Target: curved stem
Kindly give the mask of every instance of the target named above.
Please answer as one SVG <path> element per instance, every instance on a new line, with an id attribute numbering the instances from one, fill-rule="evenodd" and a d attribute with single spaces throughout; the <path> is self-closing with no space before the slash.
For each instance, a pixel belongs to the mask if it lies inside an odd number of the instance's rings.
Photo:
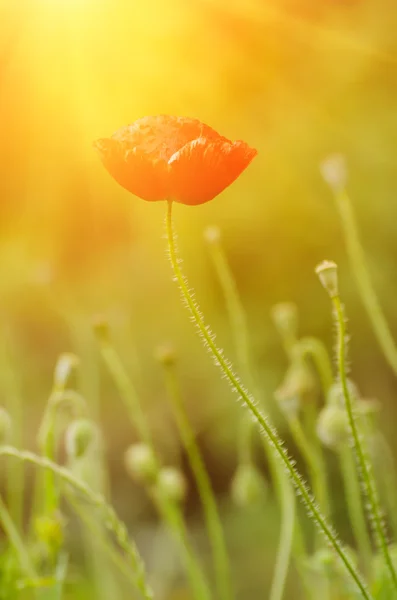
<path id="1" fill-rule="evenodd" d="M 397 591 L 397 575 L 390 555 L 381 508 L 374 476 L 372 470 L 372 466 L 367 456 L 365 448 L 358 429 L 355 416 L 347 379 L 346 366 L 346 337 L 345 318 L 342 305 L 339 296 L 334 296 L 332 300 L 334 308 L 338 330 L 338 367 L 352 439 L 360 475 L 362 479 L 363 488 L 368 501 L 368 513 L 374 529 L 378 544 L 382 551 L 386 565 L 388 569 L 393 585 Z"/>
<path id="2" fill-rule="evenodd" d="M 328 390 L 332 385 L 334 380 L 333 375 L 331 362 L 326 348 L 320 340 L 314 337 L 306 337 L 301 339 L 296 343 L 303 356 L 310 356 L 314 363 L 321 381 L 321 385 L 326 399 Z"/>
<path id="3" fill-rule="evenodd" d="M 226 548 L 223 530 L 211 483 L 190 423 L 181 395 L 175 372 L 175 365 L 165 365 L 164 367 L 169 394 L 178 428 L 197 486 L 204 512 L 209 537 L 212 548 L 218 593 L 217 598 L 225 600 L 230 599 L 233 595 L 231 590 L 229 561 Z"/>
<path id="4" fill-rule="evenodd" d="M 183 299 L 205 344 L 221 371 L 241 400 L 251 413 L 263 433 L 273 448 L 280 461 L 280 466 L 283 465 L 287 472 L 309 514 L 317 524 L 327 540 L 338 555 L 347 571 L 359 590 L 363 598 L 371 600 L 371 596 L 360 576 L 342 546 L 331 526 L 323 515 L 285 449 L 284 445 L 277 432 L 258 408 L 254 399 L 245 389 L 243 385 L 235 374 L 229 362 L 215 343 L 213 334 L 205 323 L 188 285 L 187 281 L 182 273 L 176 251 L 172 220 L 172 201 L 168 201 L 167 222 L 167 232 L 170 258 L 176 281 L 179 285 Z"/>
<path id="5" fill-rule="evenodd" d="M 373 286 L 367 267 L 366 259 L 360 239 L 350 199 L 345 189 L 335 194 L 335 195 L 342 222 L 348 254 L 360 294 L 377 339 L 387 361 L 397 376 L 397 347 Z"/>
<path id="6" fill-rule="evenodd" d="M 146 573 L 140 556 L 138 550 L 129 537 L 126 527 L 119 519 L 114 510 L 106 501 L 103 496 L 92 491 L 86 484 L 75 477 L 70 471 L 48 459 L 27 451 L 21 451 L 12 447 L 4 446 L 0 448 L 0 456 L 5 456 L 29 463 L 51 472 L 55 476 L 81 494 L 90 504 L 99 509 L 103 516 L 103 521 L 108 530 L 114 535 L 120 547 L 126 554 L 130 562 L 130 565 L 134 575 L 136 588 L 142 593 L 145 600 L 152 600 L 153 596 L 152 592 L 146 580 Z"/>

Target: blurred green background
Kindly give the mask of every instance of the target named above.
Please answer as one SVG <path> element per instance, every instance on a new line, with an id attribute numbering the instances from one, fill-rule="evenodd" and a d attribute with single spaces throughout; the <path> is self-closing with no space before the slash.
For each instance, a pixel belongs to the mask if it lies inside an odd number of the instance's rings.
<path id="1" fill-rule="evenodd" d="M 385 0 L 0 0 L 0 307 L 1 335 L 0 402 L 8 405 L 16 393 L 24 398 L 26 444 L 34 445 L 38 424 L 50 390 L 53 366 L 60 352 L 75 351 L 82 359 L 77 383 L 104 429 L 115 504 L 120 513 L 138 532 L 155 521 L 144 493 L 125 477 L 122 454 L 134 437 L 117 394 L 100 361 L 90 325 L 98 314 L 110 321 L 116 345 L 139 390 L 165 461 L 179 457 L 179 441 L 165 397 L 162 373 L 152 354 L 157 345 L 172 342 L 178 353 L 181 384 L 219 499 L 224 501 L 231 548 L 242 569 L 253 571 L 245 582 L 264 577 L 260 547 L 273 553 L 277 531 L 271 506 L 269 519 L 263 514 L 263 535 L 258 539 L 258 515 L 249 520 L 229 508 L 226 496 L 236 460 L 235 438 L 241 411 L 196 337 L 172 280 L 165 252 L 163 203 L 146 203 L 124 192 L 106 173 L 91 146 L 93 141 L 144 115 L 166 113 L 197 117 L 231 139 L 242 139 L 259 150 L 258 157 L 236 183 L 212 202 L 200 207 L 174 207 L 184 265 L 203 310 L 229 356 L 234 354 L 222 296 L 202 237 L 205 226 L 217 224 L 247 312 L 256 371 L 263 394 L 270 398 L 283 376 L 287 363 L 269 315 L 273 303 L 292 299 L 300 307 L 301 333 L 320 336 L 332 350 L 333 336 L 329 303 L 314 274 L 314 266 L 324 258 L 336 260 L 340 266 L 342 290 L 349 318 L 352 375 L 365 396 L 381 399 L 386 433 L 394 435 L 396 385 L 373 336 L 357 294 L 332 197 L 319 175 L 319 162 L 333 151 L 345 153 L 349 168 L 349 191 L 353 200 L 373 279 L 392 327 L 396 330 L 397 176 L 397 4 Z M 199 510 L 193 489 L 187 506 L 194 523 Z"/>

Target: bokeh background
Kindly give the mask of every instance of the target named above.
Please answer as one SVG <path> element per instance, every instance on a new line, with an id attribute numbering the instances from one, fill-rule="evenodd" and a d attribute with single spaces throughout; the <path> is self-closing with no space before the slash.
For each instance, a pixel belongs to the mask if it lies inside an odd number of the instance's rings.
<path id="1" fill-rule="evenodd" d="M 292 299 L 299 307 L 302 334 L 319 335 L 332 349 L 333 335 L 329 303 L 314 274 L 314 266 L 325 257 L 338 261 L 349 322 L 352 375 L 365 396 L 381 400 L 385 431 L 394 440 L 396 383 L 379 350 L 358 297 L 331 194 L 319 175 L 319 162 L 331 152 L 342 152 L 348 160 L 349 185 L 373 279 L 392 327 L 397 332 L 396 294 L 397 210 L 397 4 L 389 0 L 0 0 L 0 301 L 1 337 L 0 402 L 8 405 L 16 393 L 23 398 L 27 444 L 34 446 L 37 427 L 50 390 L 54 364 L 60 352 L 73 351 L 82 359 L 77 384 L 104 429 L 115 506 L 140 536 L 157 522 L 144 493 L 125 477 L 122 454 L 134 437 L 114 387 L 101 364 L 90 324 L 100 314 L 109 320 L 116 345 L 139 390 L 165 460 L 173 461 L 179 452 L 179 442 L 165 396 L 162 373 L 152 354 L 159 344 L 172 343 L 177 351 L 182 389 L 223 510 L 232 554 L 245 576 L 239 578 L 241 598 L 267 584 L 274 550 L 277 532 L 274 507 L 250 520 L 230 508 L 226 498 L 236 459 L 235 439 L 240 410 L 195 336 L 173 283 L 165 252 L 163 203 L 146 203 L 128 194 L 107 175 L 93 149 L 91 142 L 144 115 L 166 113 L 197 117 L 232 139 L 243 139 L 258 150 L 258 157 L 236 183 L 211 203 L 198 207 L 176 206 L 175 214 L 186 271 L 197 292 L 199 302 L 230 357 L 234 353 L 222 296 L 203 239 L 203 228 L 216 223 L 221 229 L 225 248 L 247 312 L 256 373 L 263 392 L 269 399 L 285 373 L 286 359 L 269 315 L 273 303 Z M 186 508 L 194 523 L 199 507 L 193 488 Z"/>

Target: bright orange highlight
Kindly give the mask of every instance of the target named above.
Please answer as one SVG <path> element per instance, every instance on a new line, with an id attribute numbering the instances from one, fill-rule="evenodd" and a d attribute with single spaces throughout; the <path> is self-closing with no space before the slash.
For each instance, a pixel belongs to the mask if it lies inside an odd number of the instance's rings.
<path id="1" fill-rule="evenodd" d="M 105 167 L 118 183 L 133 194 L 147 201 L 156 201 L 168 199 L 187 205 L 198 205 L 210 201 L 232 183 L 246 168 L 258 152 L 242 141 L 230 141 L 205 124 L 196 119 L 164 115 L 143 117 L 132 124 L 121 128 L 110 137 L 98 140 L 94 143 Z"/>

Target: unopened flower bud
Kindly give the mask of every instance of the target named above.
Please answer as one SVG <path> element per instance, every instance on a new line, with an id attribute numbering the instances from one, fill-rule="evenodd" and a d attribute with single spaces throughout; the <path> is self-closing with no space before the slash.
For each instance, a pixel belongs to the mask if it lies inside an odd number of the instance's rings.
<path id="1" fill-rule="evenodd" d="M 327 405 L 335 405 L 345 409 L 345 398 L 343 388 L 341 382 L 337 381 L 330 387 L 327 396 Z M 360 393 L 356 384 L 350 379 L 347 380 L 347 385 L 350 398 L 353 405 L 357 403 L 360 398 Z"/>
<path id="2" fill-rule="evenodd" d="M 52 554 L 57 554 L 64 541 L 65 520 L 59 511 L 58 511 L 51 516 L 43 515 L 36 517 L 34 521 L 34 530 L 38 541 L 46 547 L 47 551 Z"/>
<path id="3" fill-rule="evenodd" d="M 232 480 L 231 489 L 232 498 L 236 505 L 244 508 L 244 507 L 256 504 L 265 500 L 268 491 L 265 479 L 257 468 L 251 464 L 240 464 L 237 469 Z"/>
<path id="4" fill-rule="evenodd" d="M 182 472 L 178 469 L 174 467 L 165 467 L 160 470 L 157 483 L 158 489 L 161 495 L 162 495 L 171 501 L 180 503 L 185 500 L 187 493 L 187 482 Z"/>
<path id="5" fill-rule="evenodd" d="M 77 367 L 79 363 L 79 359 L 75 354 L 69 353 L 62 353 L 59 358 L 55 366 L 54 373 L 54 387 L 63 389 L 66 385 L 68 381 L 73 370 Z"/>
<path id="6" fill-rule="evenodd" d="M 316 381 L 313 372 L 307 363 L 300 358 L 293 361 L 288 369 L 283 381 L 275 393 L 275 397 L 284 413 L 288 416 L 296 415 L 299 410 L 301 403 L 307 401 L 316 388 Z"/>
<path id="7" fill-rule="evenodd" d="M 155 351 L 155 358 L 164 366 L 171 366 L 175 364 L 176 360 L 176 353 L 174 347 L 170 344 L 164 345 L 158 347 Z"/>
<path id="8" fill-rule="evenodd" d="M 339 192 L 345 188 L 347 181 L 347 168 L 345 159 L 342 154 L 333 154 L 326 158 L 320 165 L 320 171 L 324 180 L 334 192 Z"/>
<path id="9" fill-rule="evenodd" d="M 321 411 L 319 415 L 316 428 L 318 437 L 325 446 L 331 449 L 337 450 L 349 440 L 349 427 L 347 414 L 343 408 L 337 405 L 326 405 Z"/>
<path id="10" fill-rule="evenodd" d="M 213 226 L 208 226 L 204 231 L 204 238 L 207 243 L 212 244 L 217 244 L 220 242 L 221 236 L 221 232 L 219 227 L 215 225 L 211 225 Z"/>
<path id="11" fill-rule="evenodd" d="M 10 416 L 8 412 L 4 407 L 0 407 L 0 445 L 5 445 L 11 441 L 12 431 L 12 421 Z"/>
<path id="12" fill-rule="evenodd" d="M 283 339 L 287 338 L 296 337 L 298 326 L 298 311 L 297 307 L 294 303 L 286 302 L 276 304 L 272 307 L 271 314 L 274 323 L 280 335 Z"/>
<path id="13" fill-rule="evenodd" d="M 315 271 L 318 276 L 321 283 L 325 289 L 328 293 L 331 299 L 335 298 L 339 295 L 338 284 L 338 268 L 336 263 L 332 261 L 325 260 L 316 267 Z"/>
<path id="14" fill-rule="evenodd" d="M 125 453 L 124 460 L 126 469 L 131 478 L 138 482 L 148 484 L 153 483 L 156 479 L 158 472 L 157 460 L 152 449 L 146 444 L 142 443 L 138 443 L 130 446 Z"/>
<path id="15" fill-rule="evenodd" d="M 66 431 L 65 438 L 65 447 L 67 456 L 71 459 L 78 459 L 84 456 L 93 445 L 98 443 L 99 437 L 99 433 L 95 424 L 91 421 L 87 419 L 78 419 L 73 421 Z"/>

